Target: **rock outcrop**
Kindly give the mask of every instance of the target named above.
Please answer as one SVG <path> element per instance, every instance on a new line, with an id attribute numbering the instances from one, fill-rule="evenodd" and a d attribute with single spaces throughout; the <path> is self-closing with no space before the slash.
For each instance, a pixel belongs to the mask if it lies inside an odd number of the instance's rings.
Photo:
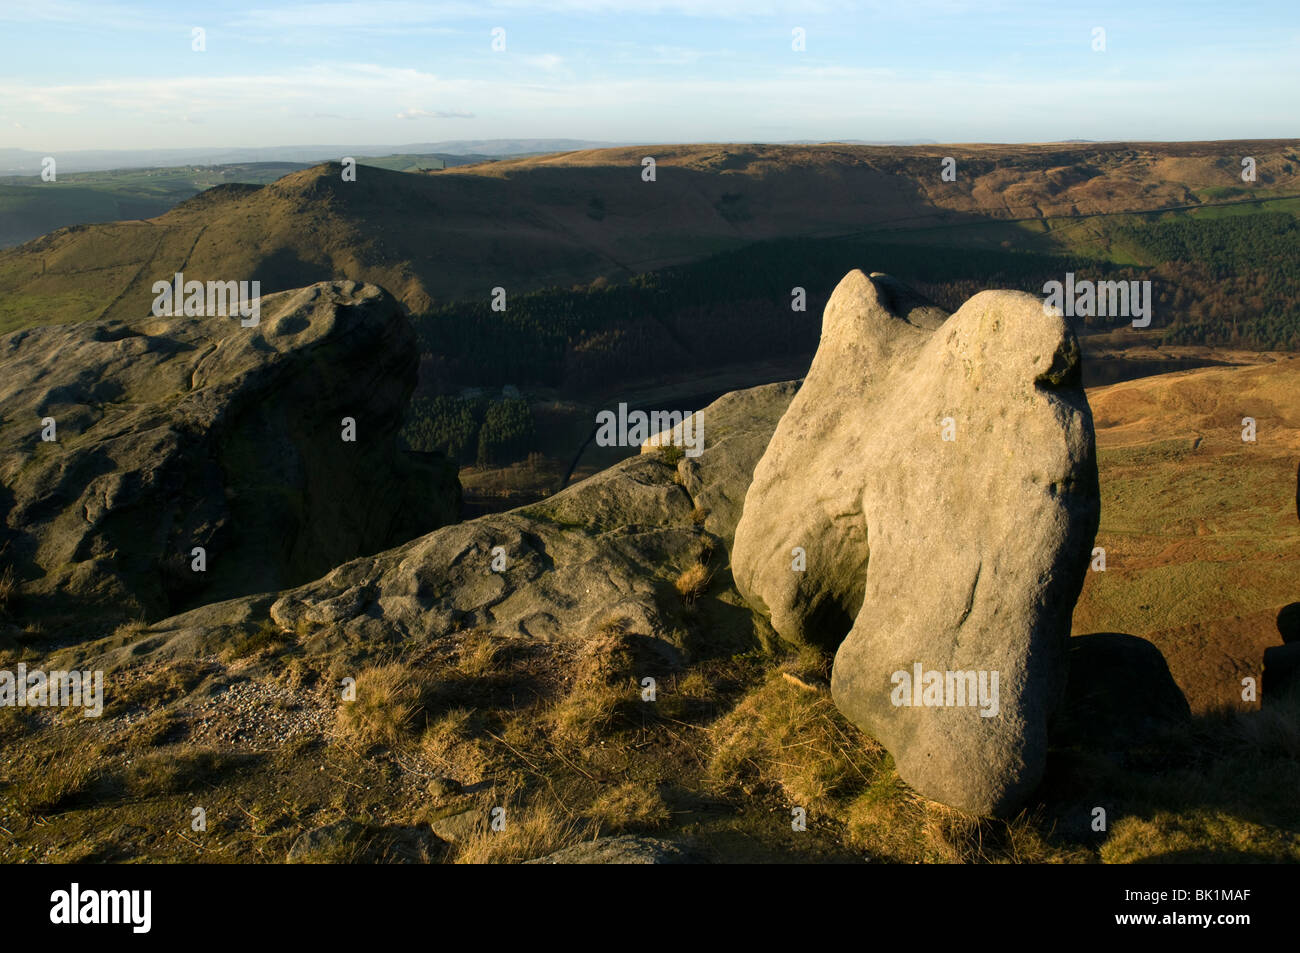
<path id="1" fill-rule="evenodd" d="M 0 497 L 7 510 L 0 552 L 22 582 L 19 612 L 43 620 L 158 618 L 211 601 L 300 584 L 360 555 L 381 550 L 458 518 L 460 489 L 453 465 L 415 460 L 399 450 L 396 433 L 417 377 L 415 336 L 396 300 L 376 286 L 343 281 L 263 297 L 257 327 L 243 327 L 238 317 L 144 317 L 133 321 L 37 327 L 0 337 Z M 344 441 L 344 417 L 355 421 L 355 441 Z M 195 571 L 193 548 L 204 548 L 205 571 Z"/>
<path id="2" fill-rule="evenodd" d="M 530 864 L 602 865 L 611 864 L 689 864 L 707 862 L 701 855 L 672 841 L 661 838 L 627 835 L 601 837 L 587 842 L 579 843 L 525 863 Z"/>
<path id="3" fill-rule="evenodd" d="M 647 670 L 668 672 L 702 651 L 726 656 L 760 647 L 772 633 L 838 647 L 831 688 L 840 710 L 892 750 L 901 776 L 925 795 L 971 812 L 992 815 L 1013 810 L 1038 782 L 1045 758 L 1047 722 L 1064 690 L 1069 619 L 1086 568 L 1099 510 L 1090 414 L 1078 382 L 1078 348 L 1061 318 L 1045 315 L 1038 298 L 1007 292 L 978 294 L 951 318 L 889 278 L 853 272 L 841 283 L 826 311 L 822 345 L 805 383 L 769 385 L 729 394 L 703 410 L 704 450 L 697 458 L 648 444 L 643 452 L 538 504 L 438 529 L 385 551 L 344 562 L 312 582 L 202 606 L 152 625 L 134 637 L 116 636 L 78 650 L 78 657 L 110 670 L 142 659 L 203 655 L 268 620 L 311 654 L 369 655 L 383 646 L 454 641 L 468 630 L 545 647 L 557 665 L 611 626 L 652 660 Z M 706 577 L 698 592 L 685 599 L 680 584 L 690 571 Z M 918 665 L 922 674 L 915 691 L 900 692 L 899 678 L 912 679 Z M 944 693 L 970 689 L 958 705 Z"/>
<path id="4" fill-rule="evenodd" d="M 754 473 L 734 540 L 733 571 L 738 588 L 782 636 L 838 646 L 832 677 L 832 695 L 843 713 L 892 751 L 901 777 L 926 796 L 976 814 L 1003 814 L 1015 809 L 1039 782 L 1047 754 L 1047 722 L 1063 693 L 1071 614 L 1082 585 L 1100 512 L 1092 421 L 1079 380 L 1079 345 L 1061 316 L 1045 314 L 1041 299 L 1017 292 L 983 292 L 948 317 L 886 276 L 853 271 L 839 283 L 825 311 L 821 343 L 811 368 Z"/>
<path id="5" fill-rule="evenodd" d="M 770 632 L 733 591 L 724 566 L 737 512 L 726 503 L 743 499 L 753 468 L 797 386 L 781 382 L 728 394 L 699 412 L 706 420 L 704 453 L 694 459 L 657 451 L 634 456 L 537 504 L 442 528 L 383 553 L 350 561 L 313 582 L 273 595 L 252 596 L 203 607 L 159 622 L 131 640 L 116 638 L 85 646 L 78 657 L 110 670 L 148 653 L 158 658 L 194 657 L 215 650 L 268 615 L 284 632 L 310 631 L 309 652 L 329 653 L 357 646 L 434 641 L 476 628 L 499 638 L 580 644 L 611 623 L 638 639 L 661 671 L 671 670 L 692 647 L 681 639 L 683 601 L 673 582 L 681 572 L 704 561 L 713 575 L 708 592 L 690 611 L 708 620 L 711 644 L 721 652 L 756 648 Z M 702 525 L 696 520 L 704 500 L 715 506 Z"/>

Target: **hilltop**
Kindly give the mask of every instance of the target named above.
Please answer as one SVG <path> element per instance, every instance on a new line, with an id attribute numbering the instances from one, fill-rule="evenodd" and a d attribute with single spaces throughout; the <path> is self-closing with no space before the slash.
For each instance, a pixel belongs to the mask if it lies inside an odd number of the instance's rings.
<path id="1" fill-rule="evenodd" d="M 264 187 L 212 189 L 156 218 L 65 228 L 0 254 L 0 328 L 133 316 L 148 308 L 151 284 L 181 270 L 193 279 L 260 279 L 264 294 L 337 278 L 373 281 L 390 290 L 413 313 L 463 298 L 486 301 L 494 286 L 515 294 L 549 286 L 622 278 L 766 239 L 845 235 L 884 229 L 893 237 L 928 229 L 1071 216 L 1096 216 L 1300 194 L 1300 157 L 1295 140 L 1280 141 L 1156 144 L 881 146 L 670 145 L 584 150 L 410 174 L 363 167 L 356 182 L 343 182 L 336 162 L 292 173 Z M 1240 156 L 1256 157 L 1259 182 L 1245 189 L 1240 180 Z M 956 159 L 956 181 L 942 181 L 939 162 L 947 155 Z M 642 182 L 641 159 L 656 158 L 656 182 Z"/>

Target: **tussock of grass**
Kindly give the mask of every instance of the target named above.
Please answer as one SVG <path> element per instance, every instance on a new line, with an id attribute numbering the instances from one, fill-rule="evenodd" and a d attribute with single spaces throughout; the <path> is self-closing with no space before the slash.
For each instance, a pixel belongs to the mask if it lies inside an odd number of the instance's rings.
<path id="1" fill-rule="evenodd" d="M 251 657 L 289 642 L 289 635 L 280 629 L 276 623 L 268 619 L 262 621 L 257 627 L 230 643 L 223 652 L 224 656 L 229 659 L 238 659 Z"/>
<path id="2" fill-rule="evenodd" d="M 674 584 L 676 589 L 685 604 L 692 605 L 707 589 L 712 575 L 705 566 L 699 563 L 694 563 L 678 575 Z"/>
<path id="3" fill-rule="evenodd" d="M 42 733 L 39 745 L 28 744 L 19 753 L 10 769 L 12 776 L 18 779 L 16 794 L 19 807 L 30 815 L 39 815 L 59 810 L 88 795 L 92 787 L 102 774 L 104 766 L 103 750 L 96 742 L 90 728 L 84 725 L 76 725 L 71 728 L 55 728 Z"/>
<path id="4" fill-rule="evenodd" d="M 584 748 L 593 744 L 601 737 L 608 734 L 620 703 L 628 701 L 632 697 L 629 690 L 600 682 L 580 682 L 545 714 L 544 723 L 552 740 L 571 747 Z"/>
<path id="5" fill-rule="evenodd" d="M 0 574 L 0 615 L 7 613 L 18 591 L 18 583 L 12 566 L 8 564 Z"/>
<path id="6" fill-rule="evenodd" d="M 1231 731 L 1249 755 L 1263 759 L 1276 758 L 1287 759 L 1294 765 L 1300 762 L 1300 693 L 1295 693 L 1281 702 L 1276 702 L 1256 712 L 1233 712 L 1230 716 Z"/>
<path id="7" fill-rule="evenodd" d="M 474 785 L 486 780 L 492 772 L 493 766 L 491 750 L 480 737 L 482 730 L 477 724 L 479 720 L 469 709 L 457 708 L 446 712 L 427 726 L 420 739 L 421 754 L 438 774 L 450 777 L 463 785 Z"/>
<path id="8" fill-rule="evenodd" d="M 130 751 L 145 751 L 181 740 L 187 732 L 188 727 L 183 719 L 173 710 L 160 710 L 154 712 L 135 725 L 123 742 L 123 749 Z"/>
<path id="9" fill-rule="evenodd" d="M 9 706 L 0 707 L 0 750 L 5 750 L 16 744 L 33 730 L 36 715 L 32 709 Z"/>
<path id="10" fill-rule="evenodd" d="M 187 792 L 214 781 L 238 762 L 236 757 L 210 749 L 152 751 L 131 759 L 120 772 L 119 779 L 127 795 L 137 798 L 147 798 Z"/>
<path id="11" fill-rule="evenodd" d="M 415 727 L 417 714 L 421 709 L 422 685 L 412 672 L 400 663 L 391 663 L 366 669 L 357 676 L 355 701 L 343 702 L 337 713 L 336 729 L 340 737 L 363 747 L 378 743 L 391 746 L 408 737 Z"/>
<path id="12" fill-rule="evenodd" d="M 1178 814 L 1160 810 L 1151 817 L 1125 816 L 1115 821 L 1108 839 L 1101 847 L 1101 859 L 1108 863 L 1135 863 L 1168 862 L 1173 863 L 1242 861 L 1285 863 L 1300 863 L 1300 834 L 1237 817 L 1223 811 L 1199 811 Z"/>
<path id="13" fill-rule="evenodd" d="M 457 863 L 481 864 L 486 863 L 516 863 L 541 857 L 576 841 L 582 834 L 584 829 L 580 823 L 548 804 L 536 803 L 529 805 L 513 802 L 501 804 L 506 809 L 504 829 L 497 831 L 487 825 L 466 842 L 455 857 Z"/>
<path id="14" fill-rule="evenodd" d="M 720 791 L 750 793 L 766 788 L 780 790 L 791 805 L 822 812 L 832 810 L 840 800 L 868 786 L 884 750 L 843 719 L 826 692 L 808 692 L 782 677 L 785 671 L 803 670 L 810 664 L 820 664 L 811 649 L 774 671 L 714 727 L 714 746 L 708 766 L 708 778 Z"/>
<path id="15" fill-rule="evenodd" d="M 708 699 L 714 694 L 713 685 L 707 676 L 699 670 L 692 669 L 676 680 L 675 685 L 677 693 L 686 698 L 696 700 Z"/>
<path id="16" fill-rule="evenodd" d="M 609 684 L 636 680 L 636 653 L 629 620 L 622 617 L 611 617 L 603 622 L 596 632 L 582 644 L 573 666 L 573 680 L 577 682 L 596 681 Z"/>
<path id="17" fill-rule="evenodd" d="M 628 782 L 604 789 L 594 800 L 587 813 L 602 834 L 614 834 L 628 831 L 651 830 L 661 828 L 671 819 L 669 808 L 655 786 L 636 782 Z"/>
<path id="18" fill-rule="evenodd" d="M 131 641 L 148 629 L 148 623 L 142 619 L 138 619 L 123 623 L 117 626 L 113 633 L 113 637 L 118 640 L 125 642 Z"/>
<path id="19" fill-rule="evenodd" d="M 676 467 L 685 456 L 685 449 L 681 445 L 673 443 L 667 443 L 661 445 L 658 449 L 658 453 L 661 460 L 666 464 L 670 466 Z"/>
<path id="20" fill-rule="evenodd" d="M 460 674 L 470 678 L 484 678 L 499 672 L 499 648 L 486 630 L 476 629 L 466 634 L 460 646 L 460 653 L 456 667 Z"/>

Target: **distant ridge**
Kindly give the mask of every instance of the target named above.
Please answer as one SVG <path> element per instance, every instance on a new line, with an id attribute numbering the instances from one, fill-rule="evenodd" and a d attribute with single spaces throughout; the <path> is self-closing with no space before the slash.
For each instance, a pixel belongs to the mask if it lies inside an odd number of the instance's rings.
<path id="1" fill-rule="evenodd" d="M 572 139 L 498 139 L 494 140 L 458 140 L 390 145 L 331 144 L 260 147 L 229 147 L 162 149 L 54 151 L 60 173 L 197 164 L 206 165 L 257 162 L 294 162 L 315 163 L 340 160 L 344 156 L 381 156 L 393 154 L 433 154 L 501 156 L 543 153 L 607 147 L 617 143 Z M 39 174 L 43 158 L 52 153 L 0 147 L 0 175 Z"/>
<path id="2" fill-rule="evenodd" d="M 149 310 L 152 284 L 181 270 L 198 280 L 260 280 L 264 294 L 342 278 L 378 283 L 416 314 L 455 300 L 485 300 L 492 288 L 508 282 L 510 293 L 630 276 L 765 239 L 844 236 L 861 232 L 1196 207 L 1204 190 L 1239 182 L 1237 155 L 1256 155 L 1262 185 L 1300 192 L 1300 146 L 1292 140 L 1222 143 L 893 147 L 850 145 L 784 146 L 750 144 L 656 145 L 569 151 L 410 174 L 365 166 L 352 183 L 343 181 L 338 161 L 295 171 L 260 189 L 224 189 L 187 202 L 156 218 L 63 228 L 0 253 L 0 329 L 92 319 L 130 319 Z M 960 174 L 955 182 L 942 182 L 936 169 L 947 154 L 955 157 Z M 650 185 L 640 175 L 646 154 L 657 159 L 657 179 Z"/>

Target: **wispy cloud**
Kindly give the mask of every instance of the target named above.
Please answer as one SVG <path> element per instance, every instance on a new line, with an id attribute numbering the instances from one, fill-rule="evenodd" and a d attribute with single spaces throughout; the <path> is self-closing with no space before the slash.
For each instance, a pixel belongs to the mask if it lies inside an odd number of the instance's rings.
<path id="1" fill-rule="evenodd" d="M 215 76 L 197 75 L 179 76 L 166 83 L 145 77 L 41 85 L 0 82 L 0 97 L 12 107 L 26 106 L 40 111 L 70 114 L 94 112 L 106 108 L 145 113 L 187 105 L 191 114 L 199 108 L 248 113 L 292 101 L 315 104 L 371 104 L 371 108 L 386 101 L 409 101 L 414 93 L 425 99 L 455 99 L 476 84 L 466 81 L 448 80 L 414 69 L 362 64 L 327 64 L 254 74 Z"/>
<path id="2" fill-rule="evenodd" d="M 17 23 L 53 23 L 69 25 L 76 24 L 99 27 L 118 27 L 135 29 L 146 26 L 157 27 L 159 18 L 156 12 L 143 8 L 137 4 L 132 5 L 92 0 L 47 0 L 29 3 L 20 1 L 0 3 L 0 22 Z"/>
<path id="3" fill-rule="evenodd" d="M 335 2 L 312 2 L 253 8 L 233 18 L 232 26 L 281 29 L 313 27 L 384 30 L 403 25 L 433 24 L 467 20 L 550 15 L 587 16 L 677 16 L 699 18 L 735 19 L 797 14 L 814 15 L 853 8 L 849 0 L 436 0 L 432 3 L 409 0 L 364 0 L 355 3 Z"/>
<path id="4" fill-rule="evenodd" d="M 0 0 L 0 30 L 7 40 L 0 64 L 0 125 L 9 141 L 37 148 L 153 145 L 174 123 L 188 141 L 320 142 L 320 135 L 363 134 L 376 143 L 408 134 L 415 120 L 472 119 L 476 137 L 562 137 L 644 142 L 731 139 L 902 139 L 1189 138 L 1288 135 L 1300 78 L 1293 66 L 1300 44 L 1294 0 L 1262 0 L 1250 17 L 1212 2 L 1132 4 L 1130 0 L 1065 0 L 1049 6 L 1022 0 L 391 0 L 349 2 L 244 0 L 181 7 L 163 0 Z M 1108 28 L 1108 52 L 1091 53 L 1089 32 L 1095 23 Z M 507 51 L 493 52 L 488 32 L 497 25 L 508 31 Z M 207 29 L 207 53 L 191 52 L 190 28 Z M 807 27 L 807 49 L 792 50 L 791 28 Z"/>
<path id="5" fill-rule="evenodd" d="M 558 55 L 549 53 L 540 55 L 531 55 L 522 57 L 523 62 L 530 66 L 549 71 L 557 71 L 563 68 L 565 63 L 564 58 Z"/>
<path id="6" fill-rule="evenodd" d="M 471 119 L 475 118 L 474 114 L 460 111 L 428 111 L 411 107 L 396 114 L 396 118 L 409 120 L 430 118 L 435 119 Z"/>

